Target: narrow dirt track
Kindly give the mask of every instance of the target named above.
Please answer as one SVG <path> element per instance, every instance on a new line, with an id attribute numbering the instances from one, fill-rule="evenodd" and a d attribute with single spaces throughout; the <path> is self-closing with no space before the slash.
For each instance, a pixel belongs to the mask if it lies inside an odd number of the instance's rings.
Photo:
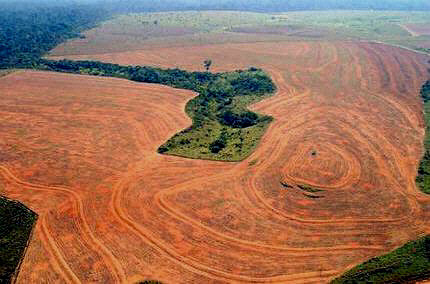
<path id="1" fill-rule="evenodd" d="M 430 199 L 415 188 L 414 178 L 421 151 L 424 132 L 418 91 L 426 76 L 426 58 L 404 50 L 377 44 L 330 42 L 227 44 L 213 46 L 170 48 L 111 54 L 92 55 L 88 58 L 127 64 L 147 64 L 168 67 L 172 65 L 193 70 L 199 69 L 203 59 L 212 58 L 216 71 L 259 66 L 270 72 L 278 87 L 278 94 L 253 106 L 254 110 L 271 115 L 275 118 L 256 151 L 244 162 L 230 163 L 195 160 L 159 155 L 156 150 L 167 138 L 192 123 L 184 112 L 184 105 L 195 93 L 155 85 L 134 83 L 123 80 L 41 72 L 19 72 L 0 78 L 0 130 L 7 135 L 0 140 L 0 180 L 8 197 L 22 201 L 41 215 L 18 279 L 19 283 L 76 282 L 135 282 L 153 277 L 168 283 L 324 283 L 361 261 L 383 253 L 429 231 Z M 319 198 L 311 198 L 296 188 L 284 188 L 280 183 L 309 184 L 324 190 Z"/>

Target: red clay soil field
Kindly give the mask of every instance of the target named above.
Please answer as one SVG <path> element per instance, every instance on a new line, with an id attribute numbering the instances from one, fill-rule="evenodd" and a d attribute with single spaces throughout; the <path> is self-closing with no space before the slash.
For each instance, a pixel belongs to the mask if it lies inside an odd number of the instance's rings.
<path id="1" fill-rule="evenodd" d="M 427 24 L 407 24 L 403 26 L 411 33 L 411 34 L 415 36 L 426 35 L 430 35 L 430 23 L 425 23 Z"/>
<path id="2" fill-rule="evenodd" d="M 324 283 L 364 260 L 384 253 L 430 231 L 430 199 L 416 189 L 414 180 L 421 153 L 424 128 L 419 90 L 427 75 L 426 57 L 401 49 L 378 44 L 350 43 L 301 42 L 240 44 L 178 48 L 98 56 L 103 60 L 134 64 L 148 64 L 198 69 L 203 58 L 211 58 L 217 71 L 255 65 L 269 71 L 279 88 L 276 95 L 253 106 L 253 110 L 273 116 L 274 120 L 256 151 L 246 161 L 229 163 L 187 159 L 156 154 L 157 147 L 179 130 L 192 123 L 184 112 L 185 103 L 196 94 L 186 91 L 116 79 L 38 72 L 19 72 L 0 78 L 0 148 L 0 180 L 6 196 L 22 201 L 40 215 L 18 279 L 18 283 L 135 282 L 146 279 L 156 279 L 169 283 Z M 309 194 L 298 185 L 308 185 L 324 191 Z"/>

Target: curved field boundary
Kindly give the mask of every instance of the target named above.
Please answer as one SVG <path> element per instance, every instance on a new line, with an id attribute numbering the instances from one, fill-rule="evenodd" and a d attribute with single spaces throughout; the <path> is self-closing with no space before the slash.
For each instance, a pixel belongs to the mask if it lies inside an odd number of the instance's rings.
<path id="1" fill-rule="evenodd" d="M 31 228 L 26 236 L 25 245 L 23 245 L 23 251 L 17 252 L 19 251 L 13 253 L 19 253 L 20 255 L 18 263 L 11 265 L 15 265 L 15 269 L 11 275 L 6 274 L 9 269 L 8 264 L 6 258 L 2 262 L 2 273 L 0 276 L 1 281 L 9 282 L 15 283 L 22 263 L 25 256 L 34 231 L 34 228 L 37 221 L 37 214 L 23 204 L 19 202 L 10 199 L 0 194 L 0 201 L 6 202 L 4 206 L 7 208 L 6 210 L 11 212 L 15 210 L 14 206 L 19 208 L 21 210 L 28 212 L 28 216 L 24 217 L 25 220 L 21 220 L 21 222 L 27 221 L 32 221 Z M 8 249 L 12 247 L 12 245 L 8 239 L 9 238 L 8 233 L 10 232 L 2 232 L 3 239 L 2 243 L 5 245 L 2 249 Z M 25 230 L 24 224 L 20 224 L 20 229 Z M 28 232 L 26 232 L 19 232 L 24 234 Z M 7 223 L 10 220 L 6 220 Z M 35 220 L 31 220 L 32 218 Z M 2 226 L 5 224 L 1 224 Z"/>
<path id="2" fill-rule="evenodd" d="M 62 187 L 45 186 L 26 182 L 21 180 L 13 174 L 10 170 L 5 167 L 0 165 L 0 171 L 2 172 L 3 176 L 19 185 L 36 190 L 60 192 L 72 197 L 78 209 L 80 221 L 82 226 L 82 230 L 86 236 L 86 241 L 90 243 L 94 247 L 98 249 L 97 252 L 100 253 L 113 270 L 116 280 L 122 282 L 126 280 L 125 275 L 121 265 L 117 259 L 112 254 L 93 234 L 86 221 L 86 218 L 83 209 L 83 205 L 81 197 L 73 190 Z M 55 240 L 51 237 L 44 218 L 43 215 L 40 221 L 43 233 L 47 243 L 49 244 L 57 262 L 58 267 L 60 267 L 59 271 L 65 271 L 64 274 L 65 278 L 74 283 L 80 283 L 80 281 L 64 260 L 64 257 L 55 244 Z"/>

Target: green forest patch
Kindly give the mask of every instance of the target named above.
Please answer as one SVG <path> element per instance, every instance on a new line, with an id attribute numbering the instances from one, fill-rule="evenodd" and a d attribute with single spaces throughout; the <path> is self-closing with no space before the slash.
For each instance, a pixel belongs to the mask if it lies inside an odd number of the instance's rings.
<path id="1" fill-rule="evenodd" d="M 410 242 L 388 254 L 378 257 L 373 258 L 361 264 L 350 270 L 340 277 L 332 281 L 331 284 L 352 283 L 413 283 L 413 281 L 428 279 L 430 276 L 430 236 L 426 236 L 414 241 Z"/>
<path id="2" fill-rule="evenodd" d="M 430 80 L 423 85 L 420 93 L 424 104 L 424 114 L 426 125 L 426 132 L 424 142 L 424 154 L 420 162 L 416 179 L 416 183 L 419 189 L 425 193 L 430 194 Z"/>
<path id="3" fill-rule="evenodd" d="M 37 215 L 20 203 L 5 198 L 0 196 L 0 283 L 10 283 L 24 255 L 32 229 L 37 219 Z"/>

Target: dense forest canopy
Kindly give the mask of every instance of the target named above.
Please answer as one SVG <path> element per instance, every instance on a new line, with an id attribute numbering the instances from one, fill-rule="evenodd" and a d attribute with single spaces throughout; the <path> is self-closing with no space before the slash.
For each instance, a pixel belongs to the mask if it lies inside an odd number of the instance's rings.
<path id="1" fill-rule="evenodd" d="M 32 5 L 26 5 L 23 3 L 19 3 L 12 4 L 8 2 L 0 6 L 0 68 L 17 67 L 31 67 L 40 57 L 60 43 L 70 38 L 78 37 L 81 31 L 91 27 L 107 16 L 107 12 L 93 5 L 59 4 L 52 5 L 42 2 Z"/>

